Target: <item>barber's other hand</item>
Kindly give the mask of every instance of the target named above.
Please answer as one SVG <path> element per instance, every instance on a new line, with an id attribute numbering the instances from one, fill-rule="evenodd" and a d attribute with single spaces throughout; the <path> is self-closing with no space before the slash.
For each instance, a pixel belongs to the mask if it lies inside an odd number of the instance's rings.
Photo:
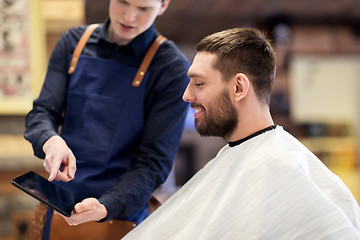
<path id="1" fill-rule="evenodd" d="M 55 180 L 60 181 L 67 182 L 73 179 L 75 175 L 76 169 L 76 161 L 75 157 L 70 149 L 62 138 L 58 135 L 54 135 L 45 142 L 43 146 L 43 150 L 46 156 L 43 165 L 45 169 L 49 174 L 48 180 L 51 181 Z M 62 171 L 59 170 L 61 166 Z"/>
<path id="2" fill-rule="evenodd" d="M 76 225 L 92 221 L 98 221 L 104 219 L 107 215 L 107 211 L 104 205 L 100 203 L 97 199 L 93 198 L 87 198 L 74 206 L 75 213 L 70 216 L 72 217 L 64 217 L 64 218 L 69 225 Z"/>

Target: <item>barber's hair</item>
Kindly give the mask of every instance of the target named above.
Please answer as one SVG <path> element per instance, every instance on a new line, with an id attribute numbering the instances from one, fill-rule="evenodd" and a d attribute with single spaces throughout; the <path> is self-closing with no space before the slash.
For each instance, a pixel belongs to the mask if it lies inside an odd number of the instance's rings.
<path id="1" fill-rule="evenodd" d="M 275 53 L 269 41 L 263 33 L 256 29 L 250 28 L 235 28 L 212 34 L 201 40 L 197 46 L 197 51 L 201 52 L 202 51 L 213 53 L 217 55 L 217 57 L 214 63 L 214 68 L 220 71 L 223 80 L 228 82 L 236 73 L 243 73 L 248 76 L 254 88 L 254 90 L 259 100 L 269 105 L 271 91 L 276 71 L 275 60 Z"/>

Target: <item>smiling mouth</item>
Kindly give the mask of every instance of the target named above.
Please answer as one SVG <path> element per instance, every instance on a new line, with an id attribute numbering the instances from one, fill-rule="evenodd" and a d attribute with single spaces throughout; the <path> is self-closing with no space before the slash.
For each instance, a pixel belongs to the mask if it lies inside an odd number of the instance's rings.
<path id="1" fill-rule="evenodd" d="M 195 108 L 197 109 L 194 108 L 195 111 L 194 116 L 196 118 L 197 118 L 202 115 L 203 112 L 205 111 L 204 108 L 200 107 L 202 108 Z"/>

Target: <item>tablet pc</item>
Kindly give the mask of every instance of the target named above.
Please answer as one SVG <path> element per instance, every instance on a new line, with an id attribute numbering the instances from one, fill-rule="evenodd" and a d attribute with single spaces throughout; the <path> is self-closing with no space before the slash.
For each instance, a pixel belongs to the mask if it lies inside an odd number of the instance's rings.
<path id="1" fill-rule="evenodd" d="M 76 203 L 78 202 L 76 197 L 64 189 L 49 181 L 35 172 L 31 171 L 15 178 L 11 182 L 13 185 L 45 204 L 53 209 L 57 211 L 65 216 L 70 217 Z"/>

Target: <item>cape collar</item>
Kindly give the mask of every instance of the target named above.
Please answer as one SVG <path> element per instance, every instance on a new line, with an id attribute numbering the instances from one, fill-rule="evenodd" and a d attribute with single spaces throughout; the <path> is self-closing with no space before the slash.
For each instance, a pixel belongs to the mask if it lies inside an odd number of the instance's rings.
<path id="1" fill-rule="evenodd" d="M 273 126 L 270 126 L 266 128 L 256 132 L 246 137 L 236 141 L 230 142 L 229 141 L 229 146 L 232 147 L 234 147 L 250 139 L 266 132 L 272 130 L 276 128 L 276 125 L 271 125 Z"/>

